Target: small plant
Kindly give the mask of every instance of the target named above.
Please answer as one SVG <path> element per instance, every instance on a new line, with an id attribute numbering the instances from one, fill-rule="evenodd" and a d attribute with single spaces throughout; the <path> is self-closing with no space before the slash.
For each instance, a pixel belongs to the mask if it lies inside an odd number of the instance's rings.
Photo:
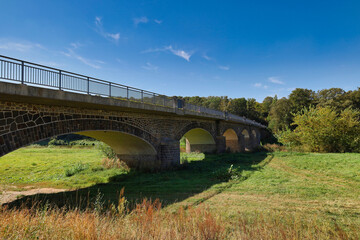
<path id="1" fill-rule="evenodd" d="M 66 169 L 65 170 L 65 175 L 66 177 L 70 177 L 74 175 L 87 169 L 89 166 L 88 164 L 84 164 L 80 162 L 76 163 L 73 167 Z"/>
<path id="2" fill-rule="evenodd" d="M 214 172 L 213 173 L 214 177 L 219 180 L 221 181 L 238 180 L 243 178 L 241 172 L 240 172 L 235 168 L 233 168 L 233 164 L 232 163 L 228 169 L 220 169 Z"/>
<path id="3" fill-rule="evenodd" d="M 183 164 L 188 164 L 189 163 L 188 158 L 189 157 L 185 155 L 181 155 L 180 159 L 180 163 Z"/>
<path id="4" fill-rule="evenodd" d="M 120 160 L 120 159 L 116 157 L 114 158 L 104 158 L 102 161 L 102 166 L 107 169 L 115 168 L 127 170 L 128 172 L 129 168 L 126 163 Z"/>
<path id="5" fill-rule="evenodd" d="M 94 208 L 95 212 L 99 214 L 103 211 L 104 207 L 104 204 L 103 195 L 98 189 L 98 192 L 95 199 L 94 204 Z"/>
<path id="6" fill-rule="evenodd" d="M 67 146 L 68 144 L 69 143 L 65 141 L 60 139 L 61 140 L 54 138 L 53 138 L 49 141 L 48 145 L 49 147 L 58 146 Z"/>

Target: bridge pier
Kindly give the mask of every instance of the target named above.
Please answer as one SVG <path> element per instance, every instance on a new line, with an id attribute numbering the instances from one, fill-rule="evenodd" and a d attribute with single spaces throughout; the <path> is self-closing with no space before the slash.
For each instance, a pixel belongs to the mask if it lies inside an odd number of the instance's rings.
<path id="1" fill-rule="evenodd" d="M 167 138 L 163 138 L 161 142 L 160 149 L 158 154 L 158 158 L 160 161 L 160 168 L 162 169 L 166 169 L 178 166 L 180 165 L 180 150 L 179 141 L 172 139 Z"/>
<path id="2" fill-rule="evenodd" d="M 216 152 L 219 153 L 224 153 L 226 150 L 226 137 L 224 136 L 217 136 L 216 139 Z"/>

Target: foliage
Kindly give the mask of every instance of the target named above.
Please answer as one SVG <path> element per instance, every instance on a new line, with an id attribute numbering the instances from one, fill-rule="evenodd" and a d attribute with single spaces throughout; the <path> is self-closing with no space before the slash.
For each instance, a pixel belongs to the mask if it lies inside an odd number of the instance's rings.
<path id="1" fill-rule="evenodd" d="M 129 171 L 129 167 L 127 166 L 125 162 L 121 161 L 120 159 L 115 157 L 116 158 L 107 158 L 107 157 L 102 160 L 102 165 L 107 169 L 115 168 L 122 169 L 126 171 Z"/>
<path id="2" fill-rule="evenodd" d="M 66 177 L 70 177 L 87 169 L 88 167 L 89 169 L 89 165 L 88 164 L 84 164 L 80 162 L 77 163 L 73 166 L 70 168 L 65 169 L 65 175 Z"/>
<path id="3" fill-rule="evenodd" d="M 117 157 L 116 152 L 108 145 L 102 142 L 98 144 L 98 148 L 106 158 L 111 159 L 116 159 Z"/>
<path id="4" fill-rule="evenodd" d="M 275 133 L 282 130 L 286 129 L 291 123 L 292 119 L 291 110 L 291 106 L 289 100 L 285 98 L 280 98 L 282 99 L 276 100 L 274 101 L 270 109 L 269 115 L 268 116 L 269 124 L 269 128 L 273 130 Z"/>
<path id="5" fill-rule="evenodd" d="M 359 119 L 360 111 L 349 108 L 344 110 L 339 113 L 333 108 L 329 107 L 310 107 L 309 109 L 305 108 L 300 112 L 294 115 L 294 122 L 291 124 L 296 127 L 293 131 L 289 129 L 282 132 L 278 135 L 280 142 L 290 147 L 301 147 L 304 151 L 319 152 L 360 152 L 360 138 L 359 134 L 360 130 L 360 124 Z"/>

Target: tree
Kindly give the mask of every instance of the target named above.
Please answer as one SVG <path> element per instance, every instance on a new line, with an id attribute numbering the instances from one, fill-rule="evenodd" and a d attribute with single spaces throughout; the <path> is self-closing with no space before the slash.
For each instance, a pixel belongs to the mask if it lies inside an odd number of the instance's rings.
<path id="1" fill-rule="evenodd" d="M 268 117 L 271 107 L 272 104 L 274 99 L 274 98 L 269 96 L 265 98 L 261 104 L 261 110 L 260 112 L 262 117 L 265 119 Z"/>
<path id="2" fill-rule="evenodd" d="M 281 130 L 286 130 L 284 129 L 289 128 L 292 121 L 291 108 L 290 102 L 287 98 L 282 98 L 274 102 L 271 106 L 268 118 L 269 123 L 269 127 L 273 132 L 277 132 Z"/>
<path id="3" fill-rule="evenodd" d="M 227 110 L 228 112 L 236 115 L 243 116 L 247 115 L 247 102 L 245 98 L 237 98 L 235 99 L 230 99 L 229 103 L 228 101 Z"/>
<path id="4" fill-rule="evenodd" d="M 343 106 L 345 100 L 344 95 L 345 97 L 345 92 L 343 89 L 339 88 L 332 88 L 328 89 L 324 89 L 319 91 L 316 95 L 316 99 L 317 103 L 319 106 L 324 107 L 328 106 L 333 108 L 339 111 L 342 109 L 344 109 Z"/>
<path id="5" fill-rule="evenodd" d="M 300 111 L 304 108 L 309 108 L 309 106 L 315 104 L 315 92 L 311 90 L 307 89 L 297 88 L 294 90 L 293 90 L 289 96 L 289 102 L 291 106 L 291 111 L 294 113 L 296 113 Z"/>
<path id="6" fill-rule="evenodd" d="M 297 146 L 302 148 L 302 150 L 313 152 L 360 152 L 360 138 L 359 134 L 360 128 L 359 116 L 360 114 L 359 110 L 354 110 L 350 108 L 344 110 L 339 113 L 333 108 L 329 107 L 319 107 L 302 108 L 304 109 L 296 114 L 295 114 L 293 123 L 296 127 L 293 131 L 289 129 L 283 131 L 278 134 L 279 141 L 286 145 L 295 147 Z"/>

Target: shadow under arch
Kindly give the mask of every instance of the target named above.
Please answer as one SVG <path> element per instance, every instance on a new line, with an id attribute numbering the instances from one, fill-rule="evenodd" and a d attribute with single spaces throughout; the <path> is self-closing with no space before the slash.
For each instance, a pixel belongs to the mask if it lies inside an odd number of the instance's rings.
<path id="1" fill-rule="evenodd" d="M 225 138 L 226 146 L 226 150 L 228 150 L 231 152 L 240 152 L 239 138 L 238 137 L 234 129 L 230 128 L 223 133 L 223 135 Z"/>
<path id="2" fill-rule="evenodd" d="M 248 129 L 244 128 L 241 132 L 241 134 L 243 135 L 244 141 L 244 145 L 246 151 L 247 149 L 247 151 L 251 149 L 251 139 L 250 134 Z"/>
<path id="3" fill-rule="evenodd" d="M 161 141 L 149 133 L 141 129 L 131 125 L 118 121 L 106 119 L 67 119 L 69 120 L 56 121 L 25 128 L 2 135 L 0 140 L 5 143 L 5 147 L 0 148 L 0 157 L 22 147 L 57 136 L 73 133 L 76 133 L 92 137 L 102 141 L 110 143 L 114 149 L 124 150 L 112 144 L 108 137 L 105 137 L 105 134 L 99 134 L 102 132 L 107 132 L 115 138 L 120 139 L 126 137 L 132 141 L 126 146 L 135 146 L 137 142 L 141 146 L 147 146 L 146 151 L 142 150 L 141 152 L 151 155 L 151 159 L 155 161 L 156 155 L 159 151 Z M 129 159 L 129 150 L 121 157 L 125 160 Z M 141 147 L 133 147 L 132 150 L 136 149 L 140 151 Z M 120 158 L 122 152 L 119 150 Z M 141 141 L 147 144 L 140 144 Z M 136 162 L 132 161 L 131 165 Z"/>
<path id="4" fill-rule="evenodd" d="M 186 132 L 183 136 L 185 137 L 186 141 L 186 153 L 195 152 L 211 153 L 216 151 L 216 143 L 212 135 L 206 130 L 202 128 L 194 128 Z"/>
<path id="5" fill-rule="evenodd" d="M 157 157 L 157 152 L 153 145 L 141 138 L 128 133 L 117 131 L 112 131 L 96 130 L 94 131 L 89 131 L 75 132 L 77 134 L 93 138 L 100 141 L 105 143 L 111 147 L 115 152 L 120 160 L 124 161 L 131 168 L 140 168 L 144 169 L 153 167 L 154 166 L 160 166 L 161 162 Z"/>
<path id="6" fill-rule="evenodd" d="M 259 131 L 254 129 L 251 131 L 253 138 L 253 146 L 258 146 L 260 143 L 261 136 Z"/>

